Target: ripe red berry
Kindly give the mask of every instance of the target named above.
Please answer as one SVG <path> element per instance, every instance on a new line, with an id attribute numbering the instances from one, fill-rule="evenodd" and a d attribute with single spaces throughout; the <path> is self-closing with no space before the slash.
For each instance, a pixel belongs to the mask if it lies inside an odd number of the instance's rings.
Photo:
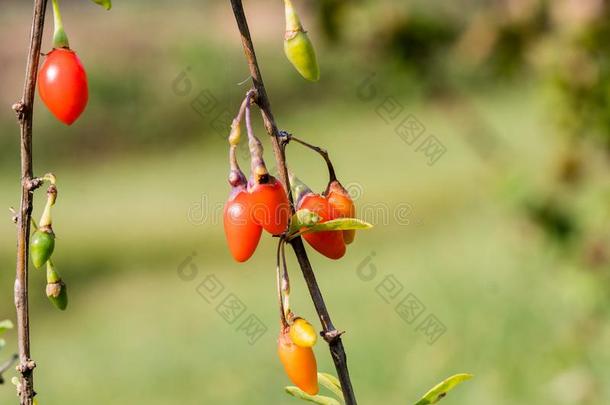
<path id="1" fill-rule="evenodd" d="M 355 218 L 355 206 L 347 190 L 336 180 L 334 180 L 329 184 L 325 194 L 327 197 L 330 209 L 331 218 Z M 345 230 L 343 233 L 344 240 L 346 244 L 352 243 L 355 237 L 356 230 Z"/>
<path id="2" fill-rule="evenodd" d="M 245 186 L 235 187 L 225 206 L 224 211 L 224 224 L 225 234 L 229 248 L 235 260 L 239 262 L 244 262 L 250 258 L 256 249 L 262 233 L 262 227 L 254 221 L 251 214 L 252 202 L 252 197 L 247 191 Z"/>
<path id="3" fill-rule="evenodd" d="M 40 69 L 38 80 L 38 88 L 41 99 L 50 111 L 63 123 L 70 125 L 78 118 L 85 109 L 88 99 L 88 89 L 86 73 L 80 60 L 74 51 L 66 48 L 55 48 L 46 57 Z"/>
<path id="4" fill-rule="evenodd" d="M 346 247 L 342 231 L 322 231 L 324 232 L 307 233 L 303 235 L 303 238 L 317 251 L 327 257 L 335 260 L 343 257 L 346 251 Z M 298 209 L 307 209 L 318 214 L 320 217 L 320 223 L 333 219 L 329 203 L 327 198 L 318 194 L 308 193 L 302 197 L 298 205 Z"/>
<path id="5" fill-rule="evenodd" d="M 249 185 L 249 191 L 253 197 L 254 207 L 253 205 L 252 214 L 256 221 L 268 232 L 274 235 L 282 234 L 287 228 L 291 215 L 290 203 L 283 186 L 275 177 L 268 175 L 268 180 L 264 183 L 259 183 L 251 181 Z"/>

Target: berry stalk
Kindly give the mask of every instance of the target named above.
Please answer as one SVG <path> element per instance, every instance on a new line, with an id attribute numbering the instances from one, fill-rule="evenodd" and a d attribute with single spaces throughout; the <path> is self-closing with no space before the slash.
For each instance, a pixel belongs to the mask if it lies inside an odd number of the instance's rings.
<path id="1" fill-rule="evenodd" d="M 53 11 L 54 17 L 54 27 L 53 44 L 53 48 L 69 48 L 69 43 L 67 35 L 65 32 L 59 7 L 58 0 L 52 0 Z"/>
<path id="2" fill-rule="evenodd" d="M 264 161 L 263 154 L 264 150 L 261 141 L 255 135 L 252 127 L 250 102 L 253 92 L 249 91 L 246 97 L 248 101 L 245 106 L 245 119 L 248 137 L 251 160 L 251 173 L 257 183 L 266 183 L 269 174 Z"/>

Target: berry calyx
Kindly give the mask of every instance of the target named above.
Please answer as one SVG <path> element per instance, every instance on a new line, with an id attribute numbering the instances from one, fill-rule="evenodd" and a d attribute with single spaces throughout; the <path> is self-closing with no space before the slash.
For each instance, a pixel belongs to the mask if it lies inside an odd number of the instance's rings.
<path id="1" fill-rule="evenodd" d="M 311 347 L 300 347 L 293 342 L 285 328 L 280 333 L 278 340 L 278 355 L 285 369 L 285 371 L 290 380 L 300 389 L 310 395 L 317 395 L 319 391 L 317 372 L 317 365 L 314 353 Z"/>
<path id="2" fill-rule="evenodd" d="M 69 48 L 69 41 L 64 29 L 60 11 L 58 3 L 58 0 L 52 0 L 53 11 L 54 19 L 54 25 L 53 48 Z"/>

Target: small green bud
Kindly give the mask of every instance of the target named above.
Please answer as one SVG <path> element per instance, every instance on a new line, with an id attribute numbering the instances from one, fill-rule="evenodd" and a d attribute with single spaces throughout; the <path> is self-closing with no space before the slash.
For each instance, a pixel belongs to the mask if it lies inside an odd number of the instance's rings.
<path id="1" fill-rule="evenodd" d="M 55 307 L 62 311 L 66 309 L 68 304 L 67 286 L 65 284 L 62 280 L 58 280 L 60 281 L 54 283 L 50 283 L 46 285 L 46 294 L 48 298 Z"/>
<path id="2" fill-rule="evenodd" d="M 302 199 L 307 195 L 313 193 L 311 189 L 297 177 L 293 173 L 289 173 L 289 178 L 296 207 L 298 207 Z"/>
<path id="3" fill-rule="evenodd" d="M 306 79 L 314 82 L 319 80 L 320 73 L 314 48 L 312 43 L 306 31 L 304 30 L 292 3 L 290 0 L 285 0 L 286 29 L 284 45 L 285 53 L 288 59 L 299 73 Z"/>
<path id="4" fill-rule="evenodd" d="M 30 252 L 33 263 L 35 267 L 39 268 L 47 262 L 52 255 L 55 245 L 55 235 L 50 227 L 43 227 L 35 231 L 32 235 L 30 245 Z"/>

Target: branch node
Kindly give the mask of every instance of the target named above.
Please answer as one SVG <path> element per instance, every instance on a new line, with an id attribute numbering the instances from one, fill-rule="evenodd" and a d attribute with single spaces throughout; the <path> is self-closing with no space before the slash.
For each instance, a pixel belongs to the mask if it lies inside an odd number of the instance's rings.
<path id="1" fill-rule="evenodd" d="M 36 364 L 33 360 L 29 359 L 27 361 L 23 362 L 16 366 L 16 370 L 21 374 L 23 375 L 28 373 L 32 371 L 36 366 Z"/>
<path id="2" fill-rule="evenodd" d="M 9 207 L 9 210 L 12 214 L 11 219 L 13 223 L 17 224 L 18 222 L 18 215 L 16 211 L 13 207 Z"/>
<path id="3" fill-rule="evenodd" d="M 255 104 L 260 107 L 259 100 L 259 94 L 256 88 L 253 87 L 246 93 L 250 95 L 250 104 Z"/>
<path id="4" fill-rule="evenodd" d="M 12 109 L 13 109 L 19 121 L 22 121 L 25 113 L 25 104 L 23 100 L 21 100 L 16 103 L 12 105 Z"/>
<path id="5" fill-rule="evenodd" d="M 345 331 L 339 331 L 335 329 L 327 331 L 324 331 L 320 333 L 326 342 L 330 344 L 334 343 L 339 340 L 344 333 L 345 335 Z"/>
<path id="6" fill-rule="evenodd" d="M 283 130 L 279 130 L 277 134 L 277 137 L 279 141 L 281 147 L 284 147 L 290 142 L 292 138 L 292 134 L 288 132 Z"/>
<path id="7" fill-rule="evenodd" d="M 43 184 L 44 180 L 45 179 L 41 178 L 36 177 L 36 178 L 29 179 L 24 181 L 24 185 L 27 190 L 31 192 L 35 190 L 41 186 Z"/>

